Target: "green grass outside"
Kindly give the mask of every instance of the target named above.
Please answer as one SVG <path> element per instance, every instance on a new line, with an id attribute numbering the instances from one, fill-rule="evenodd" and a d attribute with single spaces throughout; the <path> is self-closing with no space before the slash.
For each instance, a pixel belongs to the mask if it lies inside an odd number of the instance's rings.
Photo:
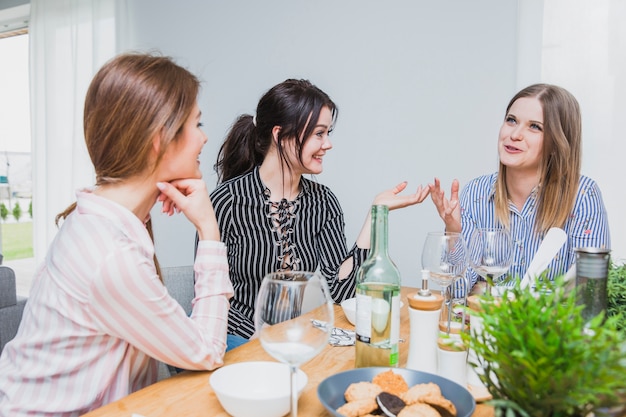
<path id="1" fill-rule="evenodd" d="M 10 260 L 14 260 L 34 257 L 33 248 L 32 220 L 27 222 L 7 223 L 3 223 L 0 225 L 2 236 L 2 246 L 1 251 L 5 261 Z"/>

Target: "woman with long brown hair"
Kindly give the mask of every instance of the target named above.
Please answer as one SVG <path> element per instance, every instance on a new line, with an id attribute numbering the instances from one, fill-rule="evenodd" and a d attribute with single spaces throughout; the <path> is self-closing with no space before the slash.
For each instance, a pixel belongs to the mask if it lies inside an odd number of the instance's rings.
<path id="1" fill-rule="evenodd" d="M 553 227 L 563 228 L 567 235 L 567 242 L 546 269 L 549 280 L 566 273 L 575 262 L 575 249 L 581 247 L 611 248 L 607 215 L 598 184 L 590 178 L 581 174 L 582 125 L 579 104 L 573 95 L 562 87 L 548 84 L 534 84 L 519 91 L 508 103 L 498 139 L 499 168 L 497 172 L 475 178 L 465 185 L 459 196 L 459 182 L 453 181 L 450 198 L 446 198 L 437 178 L 430 186 L 432 199 L 449 232 L 462 232 L 467 242 L 475 228 L 505 228 L 510 231 L 514 245 L 513 262 L 508 272 L 509 276 L 521 279 L 548 230 Z M 478 275 L 470 267 L 467 274 L 472 287 L 477 281 Z M 510 280 L 508 285 L 514 285 L 515 280 Z"/>
<path id="2" fill-rule="evenodd" d="M 155 382 L 157 378 L 157 360 L 185 369 L 210 370 L 222 365 L 226 344 L 227 317 L 232 289 L 225 252 L 209 196 L 199 168 L 198 157 L 207 139 L 201 128 L 197 97 L 200 84 L 195 76 L 166 57 L 144 54 L 123 54 L 109 61 L 96 73 L 87 93 L 84 111 L 84 135 L 96 175 L 95 187 L 77 191 L 77 201 L 56 218 L 63 223 L 37 272 L 17 335 L 4 349 L 0 358 L 0 416 L 78 416 Z M 182 212 L 196 227 L 199 238 L 195 264 L 195 297 L 191 316 L 169 295 L 159 276 L 151 230 L 150 211 L 157 201 L 162 201 L 165 213 Z"/>

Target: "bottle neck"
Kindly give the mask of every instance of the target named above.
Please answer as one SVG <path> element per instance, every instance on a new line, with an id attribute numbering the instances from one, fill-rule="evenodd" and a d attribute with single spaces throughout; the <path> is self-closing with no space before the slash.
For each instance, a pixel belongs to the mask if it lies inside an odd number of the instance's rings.
<path id="1" fill-rule="evenodd" d="M 383 256 L 388 257 L 388 207 L 384 205 L 373 205 L 371 211 L 371 256 Z"/>

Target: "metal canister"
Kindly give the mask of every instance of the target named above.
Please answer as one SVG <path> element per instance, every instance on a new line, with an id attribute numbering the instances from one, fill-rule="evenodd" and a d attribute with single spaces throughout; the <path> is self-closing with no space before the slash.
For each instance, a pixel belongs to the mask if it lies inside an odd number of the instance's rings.
<path id="1" fill-rule="evenodd" d="M 584 248 L 576 248 L 576 279 L 577 299 L 579 305 L 584 305 L 582 315 L 585 320 L 589 320 L 606 310 L 607 306 L 607 289 L 608 273 L 610 257 L 610 250 L 603 248 L 586 247 Z"/>

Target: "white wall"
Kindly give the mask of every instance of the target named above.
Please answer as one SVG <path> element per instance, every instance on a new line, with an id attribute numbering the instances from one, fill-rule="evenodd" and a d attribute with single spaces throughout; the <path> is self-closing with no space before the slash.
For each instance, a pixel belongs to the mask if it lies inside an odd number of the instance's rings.
<path id="1" fill-rule="evenodd" d="M 204 83 L 200 101 L 209 141 L 202 155 L 203 172 L 210 189 L 216 184 L 212 168 L 219 145 L 233 120 L 242 112 L 253 112 L 260 96 L 271 86 L 290 77 L 307 78 L 327 92 L 341 108 L 333 139 L 334 149 L 326 155 L 324 172 L 317 179 L 333 188 L 346 212 L 348 243 L 352 245 L 375 193 L 406 179 L 412 189 L 439 176 L 447 187 L 455 176 L 463 183 L 473 177 L 497 169 L 496 138 L 507 102 L 520 86 L 539 81 L 541 54 L 532 45 L 541 41 L 542 1 L 486 0 L 396 0 L 392 1 L 356 0 L 303 2 L 290 0 L 182 2 L 136 0 L 130 3 L 127 15 L 134 35 L 128 48 L 142 50 L 158 49 L 199 74 Z M 443 228 L 430 199 L 421 205 L 394 212 L 390 214 L 390 252 L 402 272 L 405 285 L 417 286 L 422 242 L 427 231 Z M 164 266 L 192 263 L 194 230 L 183 218 L 167 219 L 154 212 L 158 256 Z M 520 27 L 528 36 L 519 36 Z"/>
<path id="2" fill-rule="evenodd" d="M 613 260 L 620 263 L 626 262 L 626 202 L 624 158 L 626 154 L 626 145 L 624 125 L 626 118 L 626 27 L 626 3 L 622 0 L 553 0 L 546 1 L 542 65 L 542 78 L 547 82 L 561 85 L 571 91 L 579 101 L 583 117 L 583 172 L 596 180 L 601 188 L 609 219 Z"/>

